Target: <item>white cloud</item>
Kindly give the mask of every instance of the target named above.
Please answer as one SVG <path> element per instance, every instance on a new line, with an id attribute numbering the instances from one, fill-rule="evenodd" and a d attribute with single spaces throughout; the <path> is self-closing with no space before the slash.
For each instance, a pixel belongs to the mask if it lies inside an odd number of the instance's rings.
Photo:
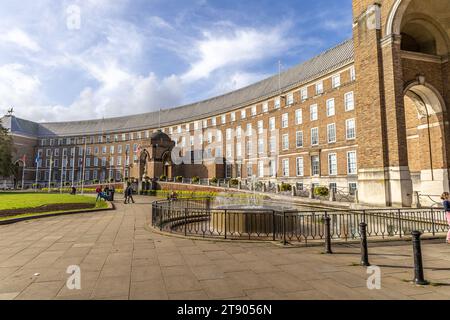
<path id="1" fill-rule="evenodd" d="M 233 91 L 247 86 L 255 83 L 270 76 L 270 75 L 259 73 L 253 73 L 247 72 L 237 71 L 229 74 L 225 73 L 224 75 L 217 77 L 217 81 L 215 81 L 216 85 L 208 93 L 209 96 L 214 96 Z"/>
<path id="2" fill-rule="evenodd" d="M 204 39 L 196 43 L 192 53 L 197 59 L 191 66 L 189 71 L 182 76 L 183 81 L 188 82 L 196 81 L 203 78 L 207 78 L 215 71 L 222 68 L 239 65 L 245 68 L 247 63 L 255 63 L 265 58 L 279 54 L 296 43 L 286 37 L 285 33 L 287 25 L 281 25 L 268 30 L 260 30 L 244 28 L 236 28 L 231 35 L 216 35 L 210 32 L 203 32 Z"/>
<path id="3" fill-rule="evenodd" d="M 35 103 L 35 99 L 40 96 L 39 90 L 41 83 L 37 77 L 32 75 L 27 74 L 25 66 L 18 64 L 9 64 L 0 66 L 0 105 L 4 108 L 17 105 L 24 106 Z"/>
<path id="4" fill-rule="evenodd" d="M 149 22 L 151 26 L 162 29 L 168 29 L 172 30 L 174 29 L 172 26 L 172 25 L 162 18 L 158 16 L 153 16 L 149 17 Z"/>
<path id="5" fill-rule="evenodd" d="M 8 43 L 13 44 L 21 48 L 36 52 L 41 50 L 40 46 L 26 33 L 22 30 L 17 28 L 15 28 L 5 33 L 1 34 L 0 35 L 0 42 Z"/>

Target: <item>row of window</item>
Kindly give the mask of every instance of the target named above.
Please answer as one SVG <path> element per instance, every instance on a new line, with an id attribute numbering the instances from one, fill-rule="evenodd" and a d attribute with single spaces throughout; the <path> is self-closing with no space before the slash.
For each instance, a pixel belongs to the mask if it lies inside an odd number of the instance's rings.
<path id="1" fill-rule="evenodd" d="M 58 138 L 56 139 L 41 139 L 41 146 L 60 146 L 64 145 L 105 143 L 134 140 L 141 140 L 144 136 L 147 140 L 152 132 L 148 130 L 143 132 L 128 133 L 109 135 L 102 135 L 95 137 L 92 136 L 87 138 L 83 137 Z M 345 110 L 350 111 L 354 109 L 354 96 L 353 92 L 349 92 L 344 95 Z M 335 100 L 330 98 L 327 102 L 327 115 L 332 117 L 335 113 Z M 193 123 L 194 130 L 206 129 L 208 126 L 208 119 L 201 121 L 197 121 Z M 318 120 L 318 106 L 315 104 L 310 107 L 311 121 Z M 341 83 L 339 74 L 332 76 L 332 87 L 335 88 L 339 87 Z M 316 95 L 323 94 L 323 80 L 315 84 Z M 300 95 L 302 102 L 308 99 L 308 91 L 307 87 L 300 89 Z M 290 106 L 294 104 L 294 94 L 290 93 L 286 95 L 286 105 Z M 274 108 L 278 110 L 281 106 L 281 96 L 274 99 Z M 262 104 L 262 112 L 265 113 L 269 112 L 269 105 L 267 101 Z M 257 105 L 250 108 L 251 116 L 257 116 Z M 210 118 L 211 126 L 215 127 L 218 124 L 217 117 Z M 247 118 L 247 110 L 245 109 L 240 111 L 241 119 Z M 231 123 L 237 120 L 235 111 L 230 114 Z M 227 116 L 223 114 L 220 118 L 222 124 L 226 124 L 227 120 Z M 176 133 L 181 134 L 183 130 L 182 124 L 176 128 Z M 355 78 L 354 68 L 351 68 L 351 78 L 353 82 Z M 191 124 L 185 124 L 185 131 L 191 131 Z M 172 127 L 167 129 L 171 135 L 174 133 L 174 128 Z M 299 123 L 298 116 L 296 122 Z"/>
<path id="2" fill-rule="evenodd" d="M 354 99 L 354 92 L 349 92 L 344 95 L 344 104 L 346 112 L 354 110 L 355 106 Z M 335 116 L 335 99 L 333 98 L 326 101 L 327 115 L 328 117 Z M 310 106 L 310 121 L 317 121 L 319 112 L 317 103 Z M 303 113 L 302 109 L 295 110 L 295 124 L 299 125 L 303 124 Z M 283 113 L 281 120 L 281 128 L 288 128 L 289 124 L 289 113 Z M 269 130 L 272 131 L 276 129 L 276 120 L 274 116 L 269 119 Z M 264 123 L 262 119 L 258 123 L 258 131 L 262 131 Z M 177 127 L 176 134 L 181 134 L 184 132 L 181 125 Z M 245 119 L 246 115 L 246 110 L 241 110 L 241 119 Z M 231 115 L 231 120 L 232 122 L 236 121 L 236 114 L 234 111 Z M 250 122 L 247 126 L 247 131 L 250 136 L 252 125 Z M 214 126 L 218 125 L 215 117 L 211 119 L 213 127 Z M 194 130 L 199 130 L 199 122 L 195 122 Z M 226 124 L 226 116 L 222 115 L 222 124 Z M 207 120 L 204 121 L 203 129 L 207 128 Z M 174 134 L 173 128 L 169 128 L 169 134 Z M 189 123 L 186 127 L 186 132 L 190 132 Z M 237 130 L 238 136 L 240 131 L 240 126 Z M 231 132 L 231 129 L 227 129 L 227 132 Z"/>
<path id="3" fill-rule="evenodd" d="M 268 177 L 277 177 L 278 174 L 277 169 L 277 162 L 274 160 L 269 160 L 267 164 L 264 160 L 257 161 L 257 171 L 256 176 L 260 178 Z M 356 151 L 349 151 L 347 154 L 347 175 L 357 175 L 357 160 Z M 338 176 L 338 170 L 337 153 L 330 153 L 328 156 L 328 172 L 329 176 Z M 310 173 L 312 177 L 319 177 L 321 174 L 320 156 L 316 155 L 310 158 L 311 167 L 310 168 Z M 298 157 L 295 159 L 296 177 L 305 177 L 305 163 L 303 157 Z M 286 158 L 281 160 L 281 176 L 287 178 L 291 177 L 290 167 L 291 159 Z M 249 161 L 246 165 L 246 171 L 247 177 L 252 177 L 254 173 L 253 170 L 253 163 Z M 231 177 L 231 164 L 227 164 L 226 169 L 226 177 Z M 236 167 L 237 171 L 236 173 L 237 177 L 242 177 L 241 166 L 239 163 Z"/>
<path id="4" fill-rule="evenodd" d="M 141 132 L 129 133 L 110 135 L 93 136 L 85 138 L 86 137 L 80 137 L 76 138 L 74 137 L 68 138 L 46 139 L 40 139 L 40 146 L 54 146 L 73 145 L 77 144 L 79 145 L 83 145 L 86 143 L 92 144 L 97 143 L 101 144 L 105 142 L 107 143 L 124 141 L 135 140 L 141 140 L 144 136 L 147 140 L 150 137 L 151 131 L 147 130 L 149 131 Z"/>
<path id="5" fill-rule="evenodd" d="M 356 151 L 347 152 L 347 175 L 357 175 L 357 160 Z M 329 153 L 328 156 L 328 174 L 331 176 L 335 176 L 338 174 L 338 170 L 337 153 Z M 317 154 L 316 156 L 311 156 L 311 169 L 310 167 L 311 176 L 316 177 L 320 176 L 321 173 L 320 158 Z M 296 177 L 302 177 L 305 175 L 304 158 L 299 156 L 296 160 Z M 282 159 L 282 177 L 290 177 L 290 159 Z"/>
<path id="6" fill-rule="evenodd" d="M 100 171 L 96 170 L 86 170 L 84 176 L 84 180 L 96 180 L 98 179 L 104 181 L 112 179 L 119 181 L 124 177 L 130 176 L 128 170 L 108 170 L 108 172 L 105 170 Z M 54 182 L 59 180 L 68 181 L 74 180 L 81 181 L 82 179 L 82 171 L 78 171 L 75 173 L 71 171 L 66 172 L 63 170 L 62 175 L 58 172 L 52 172 L 52 181 Z M 40 175 L 40 179 L 45 181 L 49 181 L 50 171 L 46 171 Z"/>
<path id="7" fill-rule="evenodd" d="M 130 166 L 130 157 L 126 157 L 125 161 L 123 161 L 122 157 L 113 158 L 115 157 L 109 157 L 109 159 L 105 157 L 100 158 L 94 157 L 95 158 L 86 157 L 86 167 L 100 167 L 98 166 L 104 167 L 117 165 L 118 166 L 122 166 L 124 162 L 126 166 Z M 79 157 L 77 163 L 73 158 L 69 160 L 64 158 L 61 162 L 60 159 L 46 159 L 45 163 L 45 167 L 49 168 L 52 167 L 59 168 L 61 163 L 62 168 L 74 168 L 75 164 L 79 167 L 83 167 L 83 159 Z M 133 160 L 136 161 L 138 160 L 138 156 L 134 156 Z M 41 159 L 38 166 L 42 167 L 42 161 Z"/>
<path id="8" fill-rule="evenodd" d="M 352 140 L 356 139 L 356 128 L 355 119 L 346 119 L 346 140 Z M 327 143 L 334 143 L 337 141 L 336 124 L 332 123 L 327 125 Z M 319 127 L 311 128 L 311 146 L 319 146 Z M 296 148 L 304 148 L 304 136 L 303 131 L 296 131 Z M 282 150 L 290 150 L 290 145 L 289 134 L 283 134 L 281 140 Z M 276 136 L 271 136 L 269 139 L 269 152 L 276 152 Z M 264 152 L 265 140 L 264 138 L 259 138 L 257 142 L 258 144 L 258 152 L 259 154 Z M 237 156 L 241 157 L 242 144 L 239 140 L 236 144 Z M 251 155 L 252 149 L 252 141 L 247 141 L 246 144 L 247 154 Z M 228 141 L 232 140 L 232 129 L 227 129 L 226 134 L 226 140 Z M 242 131 L 239 126 L 236 131 L 237 132 L 236 136 L 238 140 L 242 137 Z M 182 137 L 181 142 L 181 147 L 186 148 L 186 137 Z M 230 144 L 227 144 L 227 158 L 230 153 L 232 148 Z M 194 137 L 190 135 L 190 145 L 194 147 Z M 247 130 L 247 136 L 252 136 L 251 125 Z M 222 142 L 221 133 L 216 136 L 218 142 Z M 208 137 L 208 143 L 212 143 L 212 133 Z M 201 134 L 200 139 L 200 144 L 203 144 L 203 137 Z M 263 131 L 258 130 L 258 134 Z"/>
<path id="9" fill-rule="evenodd" d="M 105 146 L 101 147 L 101 154 L 107 154 L 109 149 L 109 154 L 115 154 L 117 148 L 113 145 L 109 146 L 109 148 Z M 59 157 L 60 155 L 60 149 L 56 148 L 56 149 L 46 149 L 46 157 L 52 157 L 50 156 Z M 100 148 L 98 147 L 90 148 L 92 147 L 86 147 L 86 155 L 88 156 L 93 155 L 100 154 Z M 123 151 L 123 146 L 118 144 L 117 149 L 117 153 L 122 155 Z M 83 156 L 85 147 L 78 147 L 78 155 Z M 76 155 L 76 148 L 74 147 L 70 149 L 70 156 L 73 157 Z M 68 149 L 64 148 L 62 151 L 62 156 L 64 157 L 68 156 Z M 133 144 L 133 153 L 138 153 L 138 144 Z M 130 145 L 125 145 L 125 154 L 129 154 L 130 150 Z M 42 151 L 41 148 L 38 152 L 39 158 L 42 158 Z M 52 150 L 54 151 L 52 155 Z"/>

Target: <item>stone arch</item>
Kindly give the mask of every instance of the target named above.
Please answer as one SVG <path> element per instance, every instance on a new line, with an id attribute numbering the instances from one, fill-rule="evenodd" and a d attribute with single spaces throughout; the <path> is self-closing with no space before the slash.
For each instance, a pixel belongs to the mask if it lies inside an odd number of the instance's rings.
<path id="1" fill-rule="evenodd" d="M 402 35 L 402 46 L 407 48 L 412 46 L 414 44 L 419 47 L 415 50 L 406 50 L 438 55 L 447 55 L 450 51 L 450 39 L 448 34 L 439 22 L 430 15 L 420 12 L 407 12 L 409 7 L 415 0 L 396 0 L 389 15 L 386 25 L 386 36 L 397 35 Z M 435 48 L 432 47 L 434 44 Z"/>
<path id="2" fill-rule="evenodd" d="M 163 153 L 162 157 L 163 171 L 163 175 L 164 175 L 170 179 L 173 178 L 173 165 L 170 151 L 167 151 Z"/>
<path id="3" fill-rule="evenodd" d="M 438 195 L 445 191 L 449 190 L 448 168 L 447 157 L 447 144 L 445 130 L 445 121 L 444 114 L 446 110 L 446 106 L 444 100 L 437 90 L 431 85 L 421 80 L 408 83 L 405 87 L 404 94 L 405 118 L 405 128 L 407 137 L 408 165 L 411 175 L 413 190 L 422 194 L 429 195 Z"/>
<path id="4" fill-rule="evenodd" d="M 147 150 L 145 149 L 141 152 L 139 160 L 139 177 L 144 178 L 148 175 L 148 168 L 147 166 L 150 159 L 150 156 Z"/>

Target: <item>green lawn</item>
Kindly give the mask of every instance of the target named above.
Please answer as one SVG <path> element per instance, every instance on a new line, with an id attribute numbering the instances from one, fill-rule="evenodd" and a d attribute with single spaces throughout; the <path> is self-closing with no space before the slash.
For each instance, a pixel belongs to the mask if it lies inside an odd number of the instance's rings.
<path id="1" fill-rule="evenodd" d="M 67 204 L 84 203 L 95 204 L 96 197 L 82 196 L 73 196 L 65 194 L 54 194 L 32 193 L 0 193 L 0 210 L 22 209 L 27 208 L 34 208 L 46 205 L 53 204 Z M 97 207 L 102 208 L 106 207 L 106 203 L 103 201 L 99 202 Z"/>

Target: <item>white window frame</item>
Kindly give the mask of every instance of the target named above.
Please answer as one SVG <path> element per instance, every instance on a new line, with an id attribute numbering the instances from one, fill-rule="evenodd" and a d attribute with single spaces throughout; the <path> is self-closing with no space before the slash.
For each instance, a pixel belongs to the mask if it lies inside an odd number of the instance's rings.
<path id="1" fill-rule="evenodd" d="M 316 95 L 320 95 L 324 93 L 323 81 L 320 81 L 315 84 Z"/>
<path id="2" fill-rule="evenodd" d="M 295 112 L 295 124 L 297 125 L 301 125 L 303 122 L 303 114 L 302 109 L 297 109 Z"/>
<path id="3" fill-rule="evenodd" d="M 268 102 L 264 102 L 262 105 L 262 111 L 263 113 L 267 113 L 269 110 L 269 106 Z"/>
<path id="4" fill-rule="evenodd" d="M 311 128 L 311 146 L 318 146 L 319 144 L 319 128 L 317 127 L 313 127 L 315 128 Z M 317 141 L 315 143 L 313 139 L 316 136 L 317 137 Z M 317 134 L 314 134 L 315 133 Z"/>
<path id="5" fill-rule="evenodd" d="M 336 124 L 334 123 L 332 123 L 327 125 L 327 139 L 328 143 L 336 143 L 336 135 L 337 137 L 336 130 Z M 333 135 L 330 134 L 333 132 Z"/>
<path id="6" fill-rule="evenodd" d="M 304 146 L 304 138 L 303 131 L 297 131 L 296 134 L 296 148 L 303 148 Z"/>
<path id="7" fill-rule="evenodd" d="M 275 131 L 276 129 L 276 121 L 275 117 L 271 117 L 269 120 L 269 131 Z"/>
<path id="8" fill-rule="evenodd" d="M 285 177 L 290 177 L 290 163 L 289 159 L 283 159 L 282 162 L 282 176 Z"/>
<path id="9" fill-rule="evenodd" d="M 355 81 L 356 79 L 356 71 L 354 66 L 350 67 L 350 79 L 351 81 Z"/>
<path id="10" fill-rule="evenodd" d="M 338 171 L 337 154 L 335 153 L 331 153 L 329 154 L 328 155 L 328 171 L 330 176 L 334 176 L 338 175 Z"/>
<path id="11" fill-rule="evenodd" d="M 308 90 L 306 86 L 305 88 L 303 88 L 300 90 L 301 100 L 304 101 L 308 99 Z"/>
<path id="12" fill-rule="evenodd" d="M 348 151 L 347 154 L 347 174 L 350 175 L 357 175 L 358 171 L 357 155 L 356 151 Z M 355 171 L 351 171 L 352 167 L 352 165 L 350 161 L 351 160 L 350 155 L 354 155 L 354 162 L 355 160 L 354 167 Z"/>
<path id="13" fill-rule="evenodd" d="M 296 173 L 297 177 L 304 177 L 304 158 L 302 157 L 297 157 L 296 160 Z"/>
<path id="14" fill-rule="evenodd" d="M 284 113 L 282 116 L 282 128 L 288 128 L 289 124 L 289 115 L 288 113 Z"/>
<path id="15" fill-rule="evenodd" d="M 288 93 L 286 97 L 287 105 L 288 106 L 290 106 L 294 104 L 294 95 L 293 93 L 289 93 L 289 95 Z"/>
<path id="16" fill-rule="evenodd" d="M 332 88 L 339 88 L 341 84 L 341 76 L 340 74 L 336 74 L 332 76 Z"/>
<path id="17" fill-rule="evenodd" d="M 345 93 L 344 97 L 344 101 L 345 109 L 346 112 L 351 111 L 355 109 L 355 105 L 354 92 L 353 91 Z M 351 96 L 352 97 L 351 100 L 347 98 Z"/>
<path id="18" fill-rule="evenodd" d="M 321 167 L 320 160 L 320 156 L 316 155 L 315 156 L 311 156 L 311 176 L 315 177 L 319 177 L 320 175 Z M 313 159 L 318 159 L 317 173 L 314 172 L 314 163 Z"/>
<path id="19" fill-rule="evenodd" d="M 310 121 L 317 121 L 318 119 L 318 104 L 314 104 L 310 106 Z"/>
<path id="20" fill-rule="evenodd" d="M 264 161 L 260 160 L 258 162 L 258 175 L 260 178 L 264 178 L 265 177 L 264 166 Z"/>
<path id="21" fill-rule="evenodd" d="M 356 138 L 356 122 L 354 118 L 351 118 L 346 120 L 346 139 L 349 140 L 355 140 Z M 349 123 L 353 123 L 353 127 L 352 130 L 350 130 Z M 349 135 L 352 133 L 353 133 L 353 136 Z"/>
<path id="22" fill-rule="evenodd" d="M 281 106 L 281 101 L 280 97 L 276 98 L 275 97 L 274 103 L 274 107 L 275 109 L 279 109 Z"/>
<path id="23" fill-rule="evenodd" d="M 283 134 L 282 137 L 282 146 L 284 151 L 289 150 L 289 134 Z"/>
<path id="24" fill-rule="evenodd" d="M 326 100 L 327 117 L 330 117 L 335 116 L 336 112 L 335 107 L 335 99 L 333 98 Z"/>
<path id="25" fill-rule="evenodd" d="M 259 120 L 257 124 L 258 126 L 258 134 L 263 134 L 264 130 L 264 122 L 263 120 Z"/>

